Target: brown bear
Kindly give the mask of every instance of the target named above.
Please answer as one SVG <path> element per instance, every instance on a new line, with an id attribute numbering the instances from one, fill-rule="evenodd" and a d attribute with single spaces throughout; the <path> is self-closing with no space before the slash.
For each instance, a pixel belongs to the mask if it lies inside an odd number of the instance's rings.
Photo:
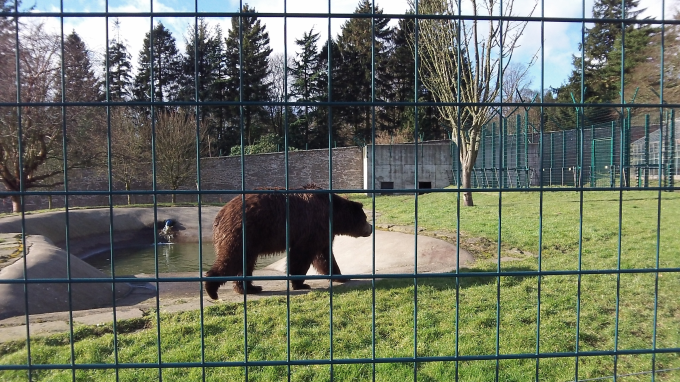
<path id="1" fill-rule="evenodd" d="M 335 194 L 309 193 L 300 192 L 288 194 L 289 208 L 289 275 L 305 275 L 312 264 L 320 274 L 330 275 L 328 256 L 332 243 L 329 233 L 330 198 L 332 198 L 332 207 L 333 235 L 345 235 L 353 237 L 366 237 L 372 234 L 372 226 L 368 222 L 361 203 L 348 200 Z M 286 194 L 282 193 L 245 194 L 246 246 L 246 276 L 252 275 L 258 256 L 275 254 L 286 251 Z M 241 276 L 243 272 L 242 228 L 243 198 L 239 196 L 227 203 L 217 214 L 213 227 L 213 238 L 216 258 L 212 267 L 205 275 L 206 277 L 225 276 Z M 218 298 L 217 290 L 226 281 L 205 281 L 204 286 L 207 293 L 213 300 Z M 310 289 L 303 279 L 291 280 L 293 289 Z M 260 293 L 263 287 L 253 285 L 251 280 L 246 283 L 246 293 Z M 335 258 L 331 253 L 333 276 L 341 274 Z M 243 281 L 234 281 L 234 289 L 237 293 L 244 294 Z M 302 189 L 318 189 L 312 185 L 307 185 Z"/>

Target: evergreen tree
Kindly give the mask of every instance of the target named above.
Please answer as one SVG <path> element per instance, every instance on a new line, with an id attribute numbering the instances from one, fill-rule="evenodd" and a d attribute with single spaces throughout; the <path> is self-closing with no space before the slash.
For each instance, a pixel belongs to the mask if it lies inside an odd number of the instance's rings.
<path id="1" fill-rule="evenodd" d="M 218 27 L 211 30 L 205 19 L 199 18 L 196 30 L 193 27 L 189 28 L 189 35 L 186 41 L 186 47 L 182 65 L 183 76 L 184 82 L 181 91 L 181 98 L 185 100 L 195 100 L 196 86 L 198 82 L 198 100 L 202 101 L 215 100 L 215 86 L 220 78 L 220 74 L 223 56 L 223 51 L 221 37 L 221 32 Z"/>
<path id="2" fill-rule="evenodd" d="M 631 70 L 631 74 L 626 76 L 625 92 L 627 101 L 631 98 L 631 92 L 638 91 L 635 99 L 635 103 L 645 103 L 652 104 L 660 102 L 659 96 L 663 90 L 663 102 L 674 104 L 680 103 L 680 24 L 666 24 L 663 33 L 655 33 L 650 42 L 644 49 L 644 61 L 637 65 Z M 676 9 L 673 20 L 680 21 L 680 9 Z M 649 109 L 638 108 L 633 111 L 639 113 L 650 113 Z M 661 73 L 663 69 L 663 89 L 661 85 Z M 661 61 L 663 52 L 663 68 Z M 663 38 L 663 51 L 662 49 L 662 36 Z M 653 109 L 658 111 L 658 107 Z"/>
<path id="3" fill-rule="evenodd" d="M 414 31 L 414 19 L 400 19 L 393 35 L 392 44 L 394 48 L 387 61 L 387 69 L 391 82 L 389 97 L 390 100 L 398 102 L 413 102 L 415 98 L 415 58 L 409 46 L 409 40 Z M 403 106 L 395 106 L 388 109 L 385 116 L 386 122 L 386 131 L 391 134 L 396 130 L 404 127 L 407 123 L 407 107 Z"/>
<path id="4" fill-rule="evenodd" d="M 567 82 L 555 91 L 557 100 L 562 103 L 581 102 L 581 86 L 583 86 L 583 103 L 618 103 L 621 99 L 621 70 L 623 65 L 624 75 L 630 72 L 634 67 L 646 59 L 642 53 L 655 30 L 642 21 L 637 23 L 627 23 L 623 30 L 621 22 L 598 22 L 586 31 L 584 42 L 578 47 L 584 53 L 573 58 L 574 68 Z M 622 3 L 618 0 L 596 0 L 593 9 L 593 19 L 618 19 L 635 20 L 643 10 L 637 9 L 640 0 L 626 0 Z M 591 123 L 600 120 L 609 120 L 616 117 L 615 111 L 609 108 L 587 107 L 578 114 L 574 108 L 566 108 L 556 113 L 566 128 L 575 126 L 577 117 L 585 119 L 584 123 Z M 621 64 L 621 44 L 623 40 L 626 54 L 625 63 Z"/>
<path id="5" fill-rule="evenodd" d="M 324 90 L 320 87 L 320 77 L 324 75 L 323 70 L 320 66 L 321 61 L 317 46 L 320 35 L 312 29 L 308 32 L 304 32 L 302 39 L 296 39 L 296 44 L 300 50 L 297 54 L 291 69 L 292 82 L 291 87 L 291 96 L 295 97 L 297 101 L 307 103 L 321 100 Z M 327 122 L 318 120 L 318 108 L 307 104 L 299 108 L 299 118 L 291 126 L 291 135 L 294 141 L 293 146 L 311 148 L 319 148 L 320 140 L 317 136 L 320 130 L 320 126 Z"/>
<path id="6" fill-rule="evenodd" d="M 338 80 L 339 74 L 341 69 L 342 57 L 337 43 L 330 38 L 323 45 L 318 55 L 319 71 L 317 86 L 321 93 L 318 100 L 325 102 L 333 102 L 339 100 L 342 92 L 341 85 Z M 341 126 L 340 107 L 336 106 L 326 106 L 318 108 L 315 116 L 318 126 L 318 131 L 310 138 L 309 147 L 326 148 L 333 145 L 344 146 L 351 141 L 345 142 L 344 137 L 339 134 Z M 329 142 L 329 130 L 330 128 L 332 142 Z"/>
<path id="7" fill-rule="evenodd" d="M 95 75 L 90 58 L 91 54 L 84 42 L 76 32 L 72 31 L 63 42 L 63 74 L 56 73 L 59 78 L 53 82 L 60 84 L 63 77 L 63 86 L 59 86 L 55 97 L 58 102 L 62 100 L 62 88 L 65 92 L 64 102 L 94 102 L 103 100 L 101 89 L 102 81 Z M 63 109 L 68 137 L 68 160 L 82 160 L 90 162 L 102 157 L 105 152 L 106 133 L 105 124 L 105 110 L 99 107 L 89 106 L 68 106 Z"/>
<path id="8" fill-rule="evenodd" d="M 106 67 L 106 59 L 103 63 L 105 69 L 108 77 L 108 92 L 110 101 L 122 101 L 131 99 L 132 94 L 131 90 L 132 84 L 132 71 L 131 56 L 128 51 L 126 46 L 123 42 L 113 39 L 108 48 L 108 70 Z"/>
<path id="9" fill-rule="evenodd" d="M 153 84 L 153 101 L 158 102 L 172 101 L 177 99 L 181 80 L 181 57 L 176 46 L 176 40 L 160 21 L 152 31 L 146 34 L 138 61 L 138 70 L 134 82 L 134 98 L 139 101 L 151 101 L 152 82 Z M 153 53 L 151 38 L 153 34 Z M 153 70 L 153 82 L 151 77 Z"/>
<path id="10" fill-rule="evenodd" d="M 369 18 L 353 18 L 343 24 L 341 33 L 337 42 L 340 53 L 340 69 L 337 73 L 333 73 L 336 83 L 342 90 L 338 101 L 365 102 L 372 102 L 373 82 L 375 86 L 375 95 L 376 101 L 383 100 L 387 97 L 389 80 L 385 68 L 389 50 L 392 31 L 388 25 L 390 19 L 378 16 L 373 19 Z M 369 142 L 373 123 L 372 110 L 371 106 L 349 106 L 340 109 L 341 117 L 347 128 L 348 138 L 355 143 Z M 374 10 L 370 0 L 361 0 L 356 9 L 354 14 L 364 14 L 369 13 L 382 14 L 382 10 L 378 8 Z"/>
<path id="11" fill-rule="evenodd" d="M 231 17 L 231 27 L 225 42 L 226 46 L 225 63 L 227 77 L 226 100 L 247 102 L 252 101 L 260 101 L 268 99 L 270 84 L 266 82 L 269 71 L 269 56 L 272 50 L 269 46 L 269 35 L 264 26 L 254 14 L 256 10 L 245 4 L 242 10 L 243 15 Z M 240 143 L 240 122 L 242 116 L 244 140 L 248 145 L 252 145 L 259 136 L 266 133 L 264 123 L 268 114 L 262 105 L 241 105 L 243 106 L 229 108 L 228 116 L 231 120 L 228 130 L 221 138 L 226 139 L 220 146 L 230 146 Z"/>
<path id="12" fill-rule="evenodd" d="M 183 75 L 183 83 L 180 92 L 180 99 L 191 101 L 196 100 L 196 92 L 200 101 L 220 101 L 224 99 L 224 49 L 222 43 L 223 38 L 220 27 L 216 26 L 211 29 L 207 22 L 201 18 L 196 27 L 190 27 L 186 44 L 182 67 Z M 216 140 L 222 125 L 222 107 L 210 106 L 199 106 L 199 118 L 207 133 L 206 139 L 208 145 Z M 198 92 L 195 91 L 198 84 Z"/>
<path id="13" fill-rule="evenodd" d="M 90 53 L 84 42 L 76 32 L 72 31 L 64 40 L 63 53 L 63 74 L 65 94 L 65 100 L 68 102 L 91 102 L 98 101 L 102 99 L 100 88 L 101 82 L 97 77 L 94 72 L 90 58 Z"/>

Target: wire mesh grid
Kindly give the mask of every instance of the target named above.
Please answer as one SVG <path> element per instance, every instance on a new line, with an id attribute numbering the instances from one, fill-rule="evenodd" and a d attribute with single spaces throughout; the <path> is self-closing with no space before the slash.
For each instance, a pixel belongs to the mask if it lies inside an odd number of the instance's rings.
<path id="1" fill-rule="evenodd" d="M 0 380 L 559 380 L 676 379 L 680 371 L 677 290 L 680 267 L 677 251 L 678 198 L 674 181 L 678 167 L 673 73 L 667 71 L 663 61 L 675 46 L 665 35 L 679 25 L 660 4 L 661 16 L 644 21 L 656 29 L 658 64 L 652 98 L 627 89 L 626 36 L 616 41 L 621 64 L 612 76 L 621 93 L 607 100 L 590 101 L 584 53 L 576 53 L 578 87 L 553 100 L 545 83 L 548 25 L 577 24 L 583 46 L 589 29 L 596 25 L 638 26 L 621 12 L 631 6 L 623 0 L 618 14 L 588 18 L 585 1 L 579 18 L 553 14 L 543 1 L 527 14 L 512 13 L 513 2 L 489 2 L 492 15 L 471 12 L 465 2 L 412 1 L 403 5 L 414 12 L 405 14 L 381 12 L 375 1 L 359 1 L 358 13 L 342 12 L 329 0 L 325 11 L 290 11 L 286 0 L 279 9 L 257 12 L 242 2 L 230 10 L 197 1 L 189 11 L 173 12 L 153 1 L 145 12 L 118 11 L 106 1 L 99 11 L 82 11 L 62 0 L 52 10 L 38 12 L 17 2 L 4 2 L 2 11 L 3 75 L 8 92 L 1 101 L 4 198 L 12 200 L 14 236 L 20 276 L 0 278 L 0 287 L 19 292 L 16 306 L 3 314 L 2 330 L 21 322 L 22 340 L 4 341 L 0 353 Z M 369 273 L 322 275 L 247 273 L 247 253 L 242 250 L 241 272 L 210 279 L 241 284 L 247 293 L 217 304 L 207 298 L 201 284 L 207 280 L 203 244 L 218 205 L 239 198 L 246 219 L 246 195 L 277 195 L 285 198 L 285 265 L 291 266 L 294 224 L 289 198 L 299 194 L 329 196 L 327 241 L 334 240 L 333 193 L 363 203 L 374 226 Z M 514 98 L 504 70 L 489 71 L 500 89 L 491 99 L 470 99 L 463 88 L 481 76 L 467 60 L 475 47 L 466 38 L 464 21 L 498 26 L 500 49 L 490 51 L 490 61 L 504 68 L 506 27 L 523 22 L 537 27 L 542 41 L 534 60 L 541 77 L 535 97 Z M 369 35 L 368 57 L 350 69 L 350 82 L 339 80 L 346 58 L 339 37 L 322 43 L 315 80 L 320 92 L 313 98 L 289 78 L 301 55 L 289 47 L 291 23 L 315 18 L 327 36 L 335 36 L 334 24 L 353 25 Z M 103 99 L 87 93 L 89 74 L 74 73 L 74 42 L 66 27 L 69 17 L 105 21 Z M 244 52 L 264 20 L 282 24 L 266 23 L 270 34 L 283 34 L 281 91 L 259 98 Z M 185 274 L 164 274 L 159 223 L 179 209 L 187 209 L 196 230 L 195 270 Z M 117 274 L 116 244 L 128 239 L 118 218 L 125 204 L 134 204 L 148 215 L 139 233 L 153 243 L 153 270 L 137 277 Z M 144 88 L 122 90 L 112 64 L 120 38 L 120 19 L 146 23 L 148 61 L 136 64 Z M 388 92 L 385 51 L 396 52 L 400 43 L 385 47 L 383 19 L 397 20 L 407 40 L 400 42 L 415 59 L 409 67 L 410 95 Z M 432 90 L 428 25 L 453 26 L 455 44 L 448 46 L 451 99 Z M 188 20 L 185 79 L 163 83 L 169 61 L 159 41 L 168 34 L 159 19 L 169 24 L 173 18 Z M 404 267 L 378 273 L 377 231 L 399 229 L 411 236 L 411 261 Z M 51 214 L 63 260 L 46 273 L 34 273 L 30 250 L 38 247 L 32 236 L 50 231 L 39 216 Z M 228 34 L 216 40 L 227 49 L 213 79 L 203 69 L 213 46 L 196 42 L 208 20 L 231 20 Z M 106 275 L 80 274 L 81 260 L 69 253 L 87 253 L 81 241 L 98 234 L 110 258 Z M 430 259 L 418 255 L 429 235 L 453 242 L 453 250 L 443 255 L 458 265 L 425 273 L 418 270 Z M 84 288 L 101 297 L 112 322 L 96 326 L 80 324 Z M 429 139 L 448 138 L 444 187 L 432 175 Z M 122 288 L 153 290 L 140 316 L 130 319 Z M 180 301 L 195 303 L 182 312 L 170 312 L 160 292 L 170 286 L 189 285 Z M 58 316 L 66 324 L 62 334 L 38 336 L 39 321 Z M 284 285 L 282 289 L 259 300 L 247 291 L 249 282 Z M 51 291 L 56 290 L 64 312 L 36 315 Z M 41 40 L 40 18 L 58 19 L 56 41 Z M 292 286 L 303 279 L 328 284 L 308 294 L 299 294 Z M 379 174 L 381 141 L 386 144 L 391 172 Z M 395 137 L 405 137 L 410 155 L 398 158 Z M 256 236 L 260 233 L 242 226 L 242 248 Z M 268 142 L 280 153 L 253 155 Z M 472 124 L 474 110 L 483 109 L 484 124 Z M 342 287 L 330 281 L 346 278 L 363 282 Z M 27 211 L 48 207 L 61 211 L 33 214 Z M 268 132 L 250 119 L 269 120 Z M 475 261 L 464 265 L 461 256 L 470 252 Z M 47 74 L 30 64 L 54 66 Z M 308 180 L 321 188 L 298 189 Z M 403 182 L 395 182 L 396 173 L 407 173 Z M 104 225 L 104 232 L 92 232 L 94 225 Z M 369 81 L 366 88 L 349 85 Z M 79 206 L 100 207 L 82 212 Z"/>

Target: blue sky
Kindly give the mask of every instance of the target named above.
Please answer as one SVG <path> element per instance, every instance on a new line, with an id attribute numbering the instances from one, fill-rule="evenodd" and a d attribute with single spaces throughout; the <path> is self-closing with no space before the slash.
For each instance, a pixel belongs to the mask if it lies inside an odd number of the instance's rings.
<path id="1" fill-rule="evenodd" d="M 527 63 L 538 52 L 538 59 L 530 69 L 531 89 L 540 89 L 543 74 L 543 88 L 556 87 L 563 83 L 572 70 L 572 55 L 577 54 L 578 45 L 581 40 L 581 23 L 547 22 L 543 24 L 545 44 L 541 45 L 541 22 L 529 23 L 512 62 Z M 295 48 L 294 40 L 313 27 L 321 36 L 320 43 L 326 40 L 329 27 L 329 18 L 288 18 L 285 27 L 283 17 L 263 18 L 270 36 L 271 46 L 275 53 L 284 54 L 284 40 L 287 40 L 287 55 L 294 58 Z M 176 0 L 152 0 L 144 2 L 133 0 L 109 0 L 108 5 L 109 11 L 129 13 L 151 11 L 152 7 L 154 12 L 194 12 L 195 2 Z M 91 50 L 103 52 L 106 45 L 106 22 L 104 18 L 64 17 L 64 33 L 74 30 L 86 41 Z M 283 0 L 251 0 L 246 2 L 259 12 L 270 13 L 283 13 L 284 9 L 290 13 L 316 13 L 329 14 L 329 2 L 319 0 Z M 110 39 L 118 36 L 127 42 L 135 62 L 145 34 L 151 28 L 151 20 L 145 17 L 120 17 L 121 27 L 114 32 L 113 19 L 109 20 Z M 590 17 L 593 0 L 580 1 L 568 0 L 557 1 L 545 0 L 545 9 L 539 3 L 532 16 L 559 17 L 583 17 Z M 154 22 L 161 21 L 170 29 L 178 43 L 178 48 L 183 52 L 186 31 L 194 22 L 194 18 L 167 17 L 154 18 Z M 63 12 L 104 12 L 107 8 L 104 0 L 63 0 Z M 198 0 L 198 12 L 236 12 L 240 2 L 232 0 Z M 402 14 L 408 9 L 407 0 L 375 0 L 377 7 L 383 9 L 385 14 Z M 360 0 L 330 0 L 330 12 L 336 14 L 352 13 Z M 640 0 L 640 6 L 647 9 L 644 15 L 658 20 L 662 19 L 662 0 Z M 53 12 L 61 10 L 59 0 L 36 0 L 36 12 Z M 535 1 L 515 0 L 515 15 L 528 16 Z M 330 24 L 331 34 L 336 37 L 345 19 L 331 18 Z M 225 34 L 229 27 L 229 18 L 210 18 L 208 23 L 221 25 Z M 50 29 L 58 32 L 61 28 L 59 18 L 44 19 Z M 667 0 L 665 19 L 671 19 L 673 1 Z"/>

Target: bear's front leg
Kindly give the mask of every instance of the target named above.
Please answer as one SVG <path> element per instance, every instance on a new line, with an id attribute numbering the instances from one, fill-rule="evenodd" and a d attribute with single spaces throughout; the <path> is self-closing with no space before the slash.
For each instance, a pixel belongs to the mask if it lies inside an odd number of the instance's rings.
<path id="1" fill-rule="evenodd" d="M 318 253 L 315 257 L 312 264 L 319 274 L 326 275 L 330 275 L 330 267 L 328 259 L 328 248 L 326 248 Z M 332 269 L 332 275 L 342 275 L 339 267 L 336 261 L 334 254 L 331 253 Z M 335 279 L 334 281 L 340 282 L 342 283 L 350 281 L 349 279 Z"/>

